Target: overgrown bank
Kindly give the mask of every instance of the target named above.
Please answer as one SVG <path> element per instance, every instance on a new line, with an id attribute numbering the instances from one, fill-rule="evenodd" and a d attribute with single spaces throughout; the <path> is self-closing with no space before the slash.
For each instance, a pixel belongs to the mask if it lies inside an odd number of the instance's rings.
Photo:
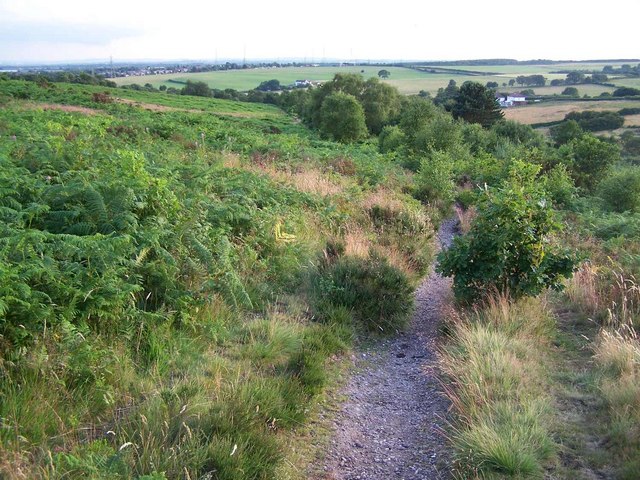
<path id="1" fill-rule="evenodd" d="M 349 349 L 356 331 L 397 329 L 411 311 L 410 291 L 430 263 L 433 228 L 428 210 L 408 195 L 412 176 L 371 145 L 343 146 L 322 140 L 275 109 L 249 108 L 240 116 L 220 114 L 223 102 L 191 99 L 198 112 L 185 111 L 179 97 L 168 109 L 152 109 L 154 96 L 138 96 L 144 107 L 96 98 L 94 88 L 61 85 L 51 86 L 4 81 L 0 85 L 3 107 L 0 112 L 1 212 L 0 242 L 1 298 L 0 470 L 6 478 L 304 478 L 303 467 L 287 467 L 289 438 L 306 423 L 332 374 L 335 355 Z M 64 105 L 84 105 L 87 111 L 71 111 Z M 369 302 L 385 291 L 387 302 Z M 33 99 L 47 100 L 46 109 Z"/>

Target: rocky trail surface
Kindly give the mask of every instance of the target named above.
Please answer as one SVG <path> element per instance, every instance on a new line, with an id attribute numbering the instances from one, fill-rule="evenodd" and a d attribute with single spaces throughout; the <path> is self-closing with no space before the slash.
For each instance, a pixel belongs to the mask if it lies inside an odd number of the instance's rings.
<path id="1" fill-rule="evenodd" d="M 325 480 L 419 480 L 449 478 L 449 462 L 442 430 L 449 403 L 442 393 L 437 376 L 436 344 L 443 306 L 450 300 L 451 282 L 433 271 L 416 292 L 416 310 L 410 325 L 405 332 L 390 339 L 376 341 L 356 353 L 355 369 L 343 392 L 346 399 L 335 420 L 335 432 L 324 464 Z M 457 222 L 452 219 L 442 223 L 438 235 L 441 248 L 448 248 L 455 233 Z"/>

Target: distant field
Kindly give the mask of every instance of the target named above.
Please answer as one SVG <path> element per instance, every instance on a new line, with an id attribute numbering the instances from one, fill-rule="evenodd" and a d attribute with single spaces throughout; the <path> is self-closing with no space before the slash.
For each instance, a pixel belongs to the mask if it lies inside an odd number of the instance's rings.
<path id="1" fill-rule="evenodd" d="M 513 76 L 521 75 L 544 74 L 546 77 L 551 71 L 570 70 L 601 70 L 607 65 L 618 66 L 623 63 L 619 62 L 576 63 L 574 63 L 563 63 L 547 65 L 467 65 L 445 66 L 434 66 L 434 68 L 445 68 L 467 70 L 496 73 L 502 73 Z"/>
<path id="2" fill-rule="evenodd" d="M 606 110 L 612 110 L 616 111 L 623 108 L 640 107 L 640 100 L 636 101 L 627 101 L 629 100 L 615 101 L 600 101 L 588 102 L 590 101 L 547 103 L 543 104 L 509 108 L 504 110 L 505 118 L 509 120 L 514 120 L 526 124 L 533 124 L 560 121 L 564 119 L 565 115 L 573 111 L 595 110 L 599 111 Z M 636 125 L 636 119 L 631 120 L 629 116 L 625 118 L 625 125 Z"/>
<path id="3" fill-rule="evenodd" d="M 536 95 L 560 95 L 567 86 L 546 86 L 544 87 L 513 87 L 499 88 L 499 91 L 503 92 L 517 92 L 525 89 L 532 89 Z M 598 96 L 604 92 L 612 93 L 615 89 L 615 87 L 610 87 L 594 84 L 580 84 L 578 85 L 574 85 L 578 90 L 579 97 L 585 95 L 592 96 Z"/>
<path id="4" fill-rule="evenodd" d="M 404 94 L 416 94 L 421 90 L 426 90 L 435 95 L 439 87 L 445 87 L 453 77 L 459 85 L 465 81 L 470 80 L 478 81 L 484 84 L 489 81 L 508 82 L 509 77 L 500 77 L 491 75 L 483 76 L 472 76 L 449 74 L 434 74 L 422 72 L 410 68 L 370 66 L 358 67 L 347 66 L 343 67 L 291 67 L 272 69 L 259 69 L 237 70 L 183 74 L 170 74 L 115 78 L 117 85 L 150 83 L 156 87 L 163 86 L 181 88 L 180 84 L 168 80 L 183 82 L 188 80 L 205 82 L 212 88 L 224 89 L 231 88 L 242 91 L 249 90 L 255 88 L 262 82 L 267 80 L 276 79 L 282 84 L 290 84 L 299 79 L 306 79 L 314 81 L 328 81 L 337 73 L 362 73 L 365 78 L 376 77 L 379 70 L 384 68 L 391 72 L 390 78 L 386 81 L 390 84 L 395 86 Z"/>
<path id="5" fill-rule="evenodd" d="M 163 85 L 178 87 L 181 86 L 168 80 L 175 80 L 184 82 L 188 80 L 205 82 L 212 88 L 224 89 L 231 88 L 242 91 L 256 88 L 261 82 L 276 79 L 282 84 L 291 84 L 300 79 L 306 79 L 314 81 L 328 81 L 337 73 L 362 73 L 365 78 L 377 77 L 377 72 L 384 67 L 358 67 L 347 66 L 343 67 L 304 67 L 270 68 L 220 71 L 184 74 L 173 74 L 144 76 L 120 78 L 114 80 L 120 85 L 135 83 L 141 84 L 150 83 L 155 86 Z M 414 81 L 427 75 L 412 69 L 393 67 L 386 67 L 391 73 L 390 83 L 409 81 Z"/>
<path id="6" fill-rule="evenodd" d="M 491 66 L 482 66 L 464 65 L 452 67 L 436 67 L 487 72 L 495 72 L 495 74 L 479 75 L 460 75 L 453 73 L 429 73 L 401 67 L 360 66 L 328 67 L 301 67 L 267 68 L 194 73 L 123 77 L 114 79 L 119 86 L 136 83 L 141 85 L 149 83 L 156 87 L 162 86 L 181 88 L 181 84 L 169 81 L 185 82 L 189 80 L 206 82 L 211 88 L 224 89 L 229 88 L 244 91 L 256 88 L 261 82 L 277 78 L 283 85 L 292 84 L 295 80 L 304 79 L 315 81 L 328 81 L 337 73 L 362 73 L 365 78 L 376 77 L 379 70 L 384 68 L 391 72 L 391 77 L 385 81 L 398 88 L 401 93 L 410 95 L 425 90 L 434 95 L 438 89 L 447 85 L 450 79 L 454 79 L 459 85 L 468 80 L 476 81 L 485 84 L 490 81 L 498 83 L 505 91 L 516 91 L 526 87 L 503 87 L 501 86 L 520 75 L 543 74 L 550 80 L 565 77 L 561 74 L 549 74 L 550 71 L 574 68 L 579 69 L 592 69 L 601 70 L 607 63 L 592 64 L 523 65 Z M 612 88 L 595 85 L 578 85 L 580 95 L 596 96 L 605 91 L 612 91 Z M 560 94 L 564 87 L 543 87 L 534 89 L 537 94 Z M 620 79 L 620 85 L 633 86 L 640 86 L 640 79 Z"/>

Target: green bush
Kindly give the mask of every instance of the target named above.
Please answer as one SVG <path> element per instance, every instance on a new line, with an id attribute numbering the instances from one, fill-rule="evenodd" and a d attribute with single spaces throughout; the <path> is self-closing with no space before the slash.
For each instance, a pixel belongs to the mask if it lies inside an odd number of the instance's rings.
<path id="1" fill-rule="evenodd" d="M 382 130 L 379 136 L 379 148 L 382 153 L 385 153 L 397 150 L 400 147 L 404 144 L 405 140 L 405 136 L 401 129 L 397 126 L 385 126 Z"/>
<path id="2" fill-rule="evenodd" d="M 561 290 L 563 277 L 571 276 L 574 262 L 571 256 L 553 247 L 550 243 L 550 235 L 559 228 L 550 205 L 545 199 L 542 190 L 534 184 L 539 167 L 518 162 L 512 168 L 510 181 L 505 183 L 502 188 L 485 189 L 484 197 L 478 206 L 478 214 L 466 236 L 454 238 L 453 246 L 439 255 L 438 271 L 446 276 L 454 276 L 454 292 L 457 298 L 464 302 L 472 302 L 493 291 L 509 295 L 514 298 L 538 295 L 546 286 Z"/>
<path id="3" fill-rule="evenodd" d="M 598 195 L 604 200 L 607 207 L 613 211 L 621 213 L 624 212 L 636 212 L 640 211 L 640 167 L 629 167 L 617 171 L 603 180 L 600 184 L 598 190 Z"/>
<path id="4" fill-rule="evenodd" d="M 448 152 L 435 151 L 421 161 L 421 165 L 416 178 L 416 191 L 415 195 L 419 200 L 433 204 L 442 210 L 446 210 L 452 203 L 455 193 L 455 186 L 453 180 L 453 160 Z"/>
<path id="5" fill-rule="evenodd" d="M 402 329 L 407 323 L 413 311 L 413 287 L 405 274 L 389 264 L 385 258 L 372 253 L 368 258 L 342 257 L 324 267 L 313 279 L 312 292 L 312 300 L 316 316 L 323 321 L 330 321 L 326 314 L 327 310 L 335 318 L 336 307 L 343 307 L 351 311 L 356 322 L 366 330 L 389 333 Z"/>
<path id="6" fill-rule="evenodd" d="M 595 137 L 589 134 L 586 134 L 560 147 L 559 153 L 575 181 L 577 186 L 583 188 L 588 191 L 593 191 L 599 182 L 606 177 L 610 169 L 620 158 L 620 150 L 618 146 Z"/>
<path id="7" fill-rule="evenodd" d="M 565 116 L 565 120 L 571 120 L 576 121 L 583 130 L 592 132 L 617 129 L 623 126 L 624 122 L 624 118 L 620 113 L 612 111 L 596 111 L 588 110 L 581 112 L 571 112 Z"/>
<path id="8" fill-rule="evenodd" d="M 327 137 L 342 142 L 352 142 L 357 141 L 363 138 L 367 135 L 367 130 L 365 120 L 365 114 L 362 106 L 354 96 L 340 92 L 336 92 L 326 97 L 323 102 L 319 112 L 320 118 L 320 132 Z"/>
<path id="9" fill-rule="evenodd" d="M 561 164 L 555 166 L 553 169 L 543 176 L 543 182 L 544 188 L 555 205 L 565 207 L 570 205 L 576 194 L 576 188 L 574 183 L 565 166 Z"/>

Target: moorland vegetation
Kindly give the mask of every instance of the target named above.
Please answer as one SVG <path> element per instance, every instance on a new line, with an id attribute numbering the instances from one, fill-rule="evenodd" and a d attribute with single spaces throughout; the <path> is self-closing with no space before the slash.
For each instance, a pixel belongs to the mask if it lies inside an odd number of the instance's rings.
<path id="1" fill-rule="evenodd" d="M 590 132 L 594 117 L 569 118 L 548 137 L 530 127 L 501 119 L 482 84 L 464 84 L 441 103 L 422 96 L 406 97 L 378 80 L 339 74 L 321 87 L 280 93 L 276 106 L 95 85 L 23 81 L 0 77 L 0 270 L 3 280 L 0 289 L 0 471 L 8 478 L 303 478 L 323 434 L 315 417 L 356 337 L 396 333 L 408 322 L 412 309 L 412 290 L 429 268 L 435 252 L 433 234 L 440 220 L 457 209 L 464 234 L 440 260 L 441 271 L 453 275 L 458 310 L 452 311 L 441 356 L 444 381 L 453 404 L 449 437 L 460 476 L 536 478 L 551 469 L 561 476 L 575 466 L 631 479 L 640 462 L 638 438 L 640 377 L 637 336 L 639 255 L 637 239 L 640 226 L 637 135 L 632 129 L 620 137 L 599 137 Z M 570 400 L 578 395 L 590 406 L 577 413 Z M 593 438 L 601 438 L 600 453 L 591 451 Z"/>

